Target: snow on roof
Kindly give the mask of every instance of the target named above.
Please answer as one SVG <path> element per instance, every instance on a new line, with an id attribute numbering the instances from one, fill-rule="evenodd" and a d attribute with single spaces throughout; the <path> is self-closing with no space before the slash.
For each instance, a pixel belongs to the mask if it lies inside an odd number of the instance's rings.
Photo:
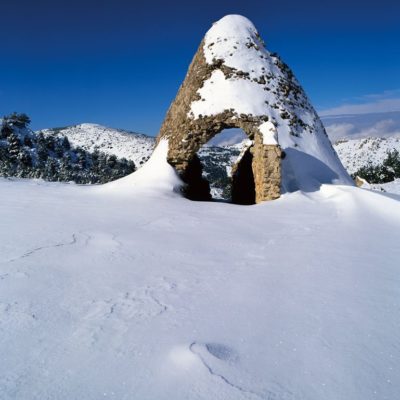
<path id="1" fill-rule="evenodd" d="M 191 112 L 196 119 L 201 115 L 215 115 L 227 109 L 233 109 L 238 114 L 244 113 L 258 116 L 266 114 L 266 103 L 274 99 L 274 95 L 265 90 L 263 86 L 253 80 L 259 78 L 268 73 L 279 73 L 270 60 L 270 55 L 266 49 L 254 26 L 247 18 L 237 15 L 228 15 L 215 23 L 206 34 L 203 50 L 207 63 L 211 65 L 216 60 L 223 60 L 225 66 L 233 68 L 241 73 L 246 74 L 247 78 L 226 77 L 221 70 L 215 70 L 199 91 L 201 99 L 193 102 L 191 108 Z"/>
<path id="2" fill-rule="evenodd" d="M 276 133 L 279 138 L 279 143 L 287 156 L 283 163 L 283 191 L 310 188 L 310 182 L 314 181 L 316 186 L 320 183 L 331 183 L 352 184 L 352 181 L 338 159 L 321 122 L 303 90 L 290 70 L 277 56 L 269 53 L 253 24 L 246 18 L 239 15 L 228 15 L 215 23 L 206 34 L 203 49 L 206 62 L 216 66 L 211 75 L 197 92 L 201 98 L 192 101 L 188 116 L 195 119 L 219 114 L 226 110 L 231 110 L 238 116 L 245 114 L 255 117 L 266 116 L 276 129 Z M 260 125 L 266 143 L 276 142 L 275 135 L 269 134 L 271 125 Z M 222 61 L 223 68 L 218 67 L 217 60 Z"/>
<path id="3" fill-rule="evenodd" d="M 238 114 L 245 113 L 243 114 L 261 115 L 265 115 L 265 107 L 266 93 L 261 86 L 253 82 L 240 79 L 227 79 L 221 70 L 215 70 L 210 77 L 198 91 L 202 99 L 205 99 L 205 101 L 200 100 L 192 102 L 191 110 L 196 119 L 201 115 L 217 115 L 227 109 L 234 109 Z"/>
<path id="4" fill-rule="evenodd" d="M 268 54 L 258 33 L 251 21 L 244 17 L 239 15 L 227 15 L 214 24 L 207 33 L 205 37 L 204 52 L 205 57 L 208 64 L 212 64 L 214 59 L 223 59 L 226 66 L 245 72 L 249 73 L 251 78 L 258 77 L 265 73 L 265 62 L 269 54 Z"/>

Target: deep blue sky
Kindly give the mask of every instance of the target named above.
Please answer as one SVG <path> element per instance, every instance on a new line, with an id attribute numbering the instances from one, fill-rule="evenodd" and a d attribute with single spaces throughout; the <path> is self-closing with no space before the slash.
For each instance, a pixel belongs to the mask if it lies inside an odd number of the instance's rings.
<path id="1" fill-rule="evenodd" d="M 270 51 L 276 51 L 291 67 L 318 110 L 333 108 L 343 104 L 364 101 L 369 94 L 400 93 L 400 1 L 390 0 L 370 1 L 324 1 L 252 0 L 175 1 L 73 0 L 0 0 L 0 36 L 1 40 L 0 75 L 0 115 L 14 111 L 26 112 L 31 116 L 33 129 L 92 122 L 156 135 L 168 107 L 184 77 L 188 66 L 203 36 L 212 22 L 227 14 L 235 13 L 245 15 L 254 22 Z"/>

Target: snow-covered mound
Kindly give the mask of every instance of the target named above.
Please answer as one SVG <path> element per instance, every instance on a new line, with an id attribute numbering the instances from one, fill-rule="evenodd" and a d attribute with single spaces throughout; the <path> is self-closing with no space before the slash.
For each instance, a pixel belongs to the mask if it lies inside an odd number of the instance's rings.
<path id="1" fill-rule="evenodd" d="M 162 192 L 168 194 L 178 192 L 182 182 L 171 165 L 167 162 L 168 144 L 168 140 L 161 140 L 156 147 L 149 160 L 145 163 L 143 167 L 136 172 L 115 181 L 102 186 L 98 190 L 112 192 L 118 194 L 125 193 L 139 195 L 141 191 L 159 194 Z"/>
<path id="2" fill-rule="evenodd" d="M 78 146 L 90 152 L 92 152 L 97 149 L 102 152 L 115 155 L 119 158 L 125 158 L 133 161 L 138 169 L 150 156 L 154 148 L 155 142 L 154 138 L 146 135 L 119 129 L 110 128 L 95 124 L 84 123 L 75 126 L 60 128 L 55 128 L 42 130 L 43 134 L 50 134 L 54 133 L 67 137 L 73 146 Z"/>
<path id="3" fill-rule="evenodd" d="M 362 167 L 367 165 L 370 163 L 373 165 L 380 165 L 385 159 L 389 151 L 396 150 L 400 151 L 400 136 L 392 136 L 383 138 L 375 137 L 349 140 L 345 139 L 340 140 L 335 143 L 334 146 L 343 164 L 349 173 L 354 173 Z"/>
<path id="4" fill-rule="evenodd" d="M 0 399 L 5 400 L 137 399 L 144 400 L 216 399 L 337 400 L 397 399 L 400 392 L 399 301 L 400 276 L 398 234 L 400 230 L 400 201 L 380 194 L 353 187 L 323 185 L 319 192 L 286 194 L 279 200 L 248 207 L 229 204 L 193 202 L 179 197 L 148 196 L 138 187 L 135 195 L 124 196 L 125 190 L 102 191 L 95 187 L 26 181 L 0 180 Z"/>
<path id="5" fill-rule="evenodd" d="M 277 129 L 278 140 L 286 155 L 283 164 L 283 189 L 287 191 L 315 189 L 321 183 L 330 183 L 353 184 L 351 180 L 336 154 L 326 134 L 324 127 L 300 85 L 287 65 L 276 55 L 267 50 L 255 27 L 247 18 L 237 15 L 228 15 L 215 23 L 205 36 L 203 49 L 206 62 L 210 65 L 219 65 L 198 91 L 199 98 L 192 102 L 189 116 L 193 118 L 203 118 L 219 114 L 229 110 L 238 116 L 243 115 L 258 117 L 268 116 L 269 120 Z M 270 128 L 264 131 L 272 132 Z"/>

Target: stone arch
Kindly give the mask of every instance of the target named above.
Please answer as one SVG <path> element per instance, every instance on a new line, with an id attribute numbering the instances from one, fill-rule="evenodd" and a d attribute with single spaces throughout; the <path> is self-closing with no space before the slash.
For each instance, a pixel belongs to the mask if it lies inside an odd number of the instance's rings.
<path id="1" fill-rule="evenodd" d="M 203 177 L 203 166 L 197 154 L 202 147 L 208 143 L 215 137 L 224 131 L 235 128 L 240 129 L 243 134 L 250 140 L 253 136 L 241 128 L 242 124 L 228 121 L 209 124 L 205 128 L 191 133 L 200 140 L 193 141 L 192 146 L 188 146 L 187 151 L 183 152 L 180 150 L 178 155 L 181 165 L 176 164 L 172 158 L 175 153 L 172 148 L 168 160 L 180 173 L 181 177 L 186 184 L 184 191 L 185 196 L 192 200 L 211 200 L 209 181 Z M 232 165 L 232 191 L 231 202 L 239 204 L 255 204 L 255 189 L 253 172 L 251 166 L 251 161 L 253 157 L 251 150 L 253 146 L 246 146 Z M 183 140 L 190 140 L 187 135 Z"/>
<path id="2" fill-rule="evenodd" d="M 278 198 L 282 189 L 287 190 L 318 188 L 321 183 L 339 183 L 347 184 L 351 181 L 332 147 L 323 125 L 293 73 L 277 54 L 269 52 L 254 25 L 245 17 L 238 15 L 227 15 L 212 25 L 201 42 L 175 99 L 169 109 L 157 137 L 168 142 L 168 161 L 187 184 L 186 197 L 201 198 L 207 191 L 207 184 L 199 176 L 200 164 L 194 155 L 199 147 L 224 128 L 239 127 L 252 139 L 252 144 L 236 167 L 239 181 L 245 184 L 252 177 L 255 189 L 255 202 Z M 282 153 L 279 142 L 285 150 L 286 158 L 283 164 L 285 173 L 281 172 Z"/>
<path id="3" fill-rule="evenodd" d="M 177 171 L 186 185 L 184 193 L 190 200 L 211 200 L 209 183 L 202 176 L 202 167 L 197 154 L 200 148 L 223 130 L 234 128 L 240 128 L 252 142 L 251 146 L 245 148 L 232 168 L 232 202 L 239 204 L 250 204 L 279 197 L 280 193 L 280 166 L 281 152 L 279 146 L 271 145 L 264 145 L 261 133 L 259 129 L 260 121 L 252 121 L 252 118 L 243 116 L 238 120 L 232 112 L 228 110 L 211 118 L 198 118 L 193 127 L 190 123 L 190 128 L 186 131 L 181 130 L 180 142 L 171 139 L 168 156 L 168 161 Z"/>
<path id="4" fill-rule="evenodd" d="M 248 186 L 255 186 L 255 203 L 280 197 L 281 170 L 281 150 L 278 144 L 265 144 L 260 127 L 270 119 L 267 115 L 237 114 L 234 109 L 226 109 L 222 112 L 209 115 L 194 115 L 191 109 L 191 103 L 202 100 L 198 91 L 211 76 L 214 70 L 222 71 L 226 79 L 233 77 L 237 79 L 247 79 L 239 73 L 242 72 L 226 66 L 221 60 L 214 60 L 212 64 L 207 63 L 204 54 L 204 38 L 189 68 L 185 79 L 168 111 L 157 138 L 158 142 L 161 138 L 168 139 L 169 148 L 167 160 L 176 170 L 186 185 L 184 192 L 185 196 L 193 200 L 211 200 L 209 185 L 202 177 L 201 163 L 196 155 L 197 151 L 205 144 L 224 129 L 241 128 L 253 143 L 247 151 L 251 154 L 245 158 L 252 157 L 251 166 L 254 182 L 248 182 Z M 239 163 L 234 167 L 233 186 L 236 184 L 235 175 L 242 177 L 250 175 L 243 173 L 244 163 Z M 235 196 L 234 202 L 240 202 L 240 196 Z M 239 180 L 242 188 L 245 186 L 243 180 Z"/>
<path id="5" fill-rule="evenodd" d="M 211 128 L 201 141 L 197 142 L 192 151 L 196 151 L 194 154 L 188 153 L 188 167 L 189 171 L 193 172 L 193 164 L 198 166 L 195 170 L 197 176 L 184 174 L 182 176 L 186 184 L 185 196 L 193 200 L 211 200 L 210 188 L 209 183 L 203 176 L 203 167 L 200 160 L 197 155 L 198 151 L 215 137 L 224 131 L 235 128 L 239 129 L 250 139 L 252 136 L 247 132 L 236 123 L 221 123 L 211 124 Z M 253 172 L 251 166 L 251 162 L 253 157 L 249 145 L 242 151 L 235 161 L 232 166 L 232 173 L 231 182 L 232 186 L 231 203 L 250 205 L 255 203 L 255 189 Z M 201 191 L 195 189 L 201 188 Z"/>

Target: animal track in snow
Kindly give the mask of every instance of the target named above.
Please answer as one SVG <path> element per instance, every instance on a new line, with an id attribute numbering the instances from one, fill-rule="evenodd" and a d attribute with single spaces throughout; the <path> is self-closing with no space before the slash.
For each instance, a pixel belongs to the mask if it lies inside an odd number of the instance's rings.
<path id="1" fill-rule="evenodd" d="M 21 255 L 16 257 L 9 260 L 4 261 L 3 263 L 11 263 L 31 256 L 37 252 L 49 249 L 67 246 L 73 245 L 77 243 L 77 238 L 75 233 L 73 233 L 70 241 L 57 243 L 52 245 L 42 246 L 29 250 Z"/>
<path id="2" fill-rule="evenodd" d="M 19 279 L 24 278 L 28 278 L 29 276 L 29 274 L 25 272 L 21 271 L 17 271 L 13 272 L 0 274 L 0 281 L 5 280 L 9 278 L 15 278 Z"/>

